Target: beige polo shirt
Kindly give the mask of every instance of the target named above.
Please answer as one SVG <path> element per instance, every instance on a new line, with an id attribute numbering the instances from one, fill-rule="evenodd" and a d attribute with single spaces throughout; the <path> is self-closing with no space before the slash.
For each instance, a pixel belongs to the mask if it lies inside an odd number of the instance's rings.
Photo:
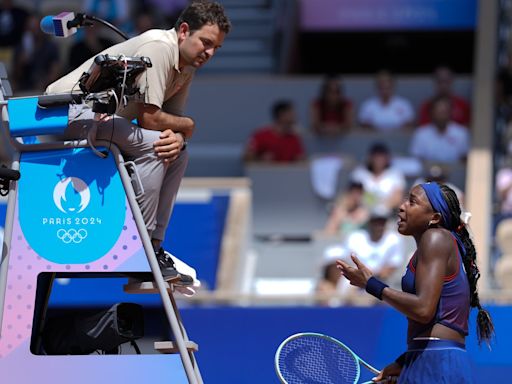
<path id="1" fill-rule="evenodd" d="M 153 29 L 104 50 L 100 54 L 135 56 L 149 56 L 153 66 L 140 76 L 137 82 L 140 90 L 144 95 L 144 102 L 158 107 L 168 113 L 182 116 L 188 95 L 190 84 L 196 69 L 189 66 L 180 71 L 178 67 L 179 59 L 179 53 L 177 33 L 174 29 L 168 30 Z M 79 79 L 83 73 L 88 71 L 93 63 L 95 55 L 73 71 L 51 84 L 46 88 L 46 93 L 63 93 L 80 90 L 78 83 Z M 132 101 L 118 114 L 130 120 L 137 117 L 136 101 Z"/>

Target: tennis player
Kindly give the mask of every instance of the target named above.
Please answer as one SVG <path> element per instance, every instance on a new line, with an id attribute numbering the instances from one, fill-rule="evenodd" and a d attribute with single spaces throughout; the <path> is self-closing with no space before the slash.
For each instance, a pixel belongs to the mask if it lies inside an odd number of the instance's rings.
<path id="1" fill-rule="evenodd" d="M 484 341 L 489 344 L 495 331 L 489 313 L 481 307 L 477 290 L 477 282 L 480 276 L 476 263 L 476 250 L 466 227 L 467 221 L 462 213 L 460 204 L 454 191 L 445 185 L 432 182 L 417 185 L 411 189 L 408 197 L 399 208 L 398 221 L 398 233 L 414 237 L 417 247 L 402 278 L 402 291 L 392 289 L 374 277 L 369 269 L 353 254 L 354 267 L 341 260 L 336 261 L 342 275 L 353 285 L 366 289 L 368 293 L 388 303 L 408 318 L 407 351 L 385 368 L 372 380 L 377 381 L 397 375 L 399 384 L 464 383 L 473 383 L 469 360 L 465 350 L 465 338 L 468 334 L 468 317 L 472 307 L 478 308 L 477 331 L 479 343 Z"/>

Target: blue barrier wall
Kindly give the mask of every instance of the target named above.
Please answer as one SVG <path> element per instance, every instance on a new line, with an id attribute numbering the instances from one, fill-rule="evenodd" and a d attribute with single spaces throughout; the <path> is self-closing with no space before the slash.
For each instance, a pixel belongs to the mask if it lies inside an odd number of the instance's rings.
<path id="1" fill-rule="evenodd" d="M 294 333 L 308 331 L 328 334 L 344 342 L 366 361 L 379 369 L 394 360 L 405 349 L 406 321 L 402 315 L 386 305 L 369 308 L 344 307 L 340 308 L 220 308 L 216 307 L 194 308 L 183 308 L 181 313 L 190 338 L 199 344 L 199 351 L 196 355 L 205 383 L 218 384 L 231 383 L 250 384 L 279 383 L 274 371 L 274 354 L 282 340 Z M 490 352 L 485 346 L 478 347 L 475 337 L 475 311 L 473 311 L 470 325 L 471 333 L 467 341 L 467 348 L 471 360 L 475 383 L 489 383 L 508 382 L 512 373 L 512 355 L 509 350 L 512 345 L 512 334 L 509 330 L 512 318 L 512 307 L 502 307 L 494 306 L 489 308 L 495 322 L 497 341 Z M 371 375 L 366 374 L 362 379 L 370 379 Z"/>

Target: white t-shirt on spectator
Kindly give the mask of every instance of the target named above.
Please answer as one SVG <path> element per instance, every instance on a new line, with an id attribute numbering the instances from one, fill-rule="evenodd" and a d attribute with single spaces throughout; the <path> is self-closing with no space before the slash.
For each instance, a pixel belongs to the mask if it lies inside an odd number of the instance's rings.
<path id="1" fill-rule="evenodd" d="M 360 260 L 375 273 L 379 273 L 383 267 L 393 267 L 398 268 L 403 265 L 404 257 L 404 249 L 402 240 L 397 233 L 386 231 L 382 237 L 378 242 L 373 242 L 370 238 L 369 233 L 365 230 L 356 230 L 347 237 L 345 248 L 350 252 L 355 253 Z"/>
<path id="2" fill-rule="evenodd" d="M 410 154 L 424 160 L 445 163 L 453 163 L 458 161 L 468 154 L 470 142 L 469 133 L 467 128 L 454 122 L 450 122 L 447 127 L 445 133 L 440 133 L 434 125 L 428 124 L 417 128 L 411 140 Z"/>
<path id="3" fill-rule="evenodd" d="M 353 171 L 350 177 L 352 181 L 360 182 L 363 186 L 365 197 L 368 197 L 370 201 L 366 201 L 366 203 L 371 205 L 386 204 L 387 202 L 397 189 L 403 190 L 407 184 L 403 173 L 396 169 L 391 167 L 386 169 L 381 175 L 376 176 L 365 166 L 358 166 Z"/>
<path id="4" fill-rule="evenodd" d="M 414 110 L 411 103 L 405 98 L 398 96 L 394 96 L 385 104 L 377 97 L 373 97 L 363 102 L 360 109 L 358 118 L 360 123 L 370 125 L 380 131 L 388 131 L 400 128 L 406 124 L 412 122 L 414 118 Z"/>

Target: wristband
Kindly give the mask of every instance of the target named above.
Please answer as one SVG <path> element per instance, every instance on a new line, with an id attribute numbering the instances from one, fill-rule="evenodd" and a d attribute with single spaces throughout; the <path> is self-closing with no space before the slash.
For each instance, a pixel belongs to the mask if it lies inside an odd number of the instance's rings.
<path id="1" fill-rule="evenodd" d="M 395 361 L 395 363 L 396 363 L 401 367 L 403 367 L 405 363 L 406 357 L 406 353 L 404 353 L 400 355 Z"/>
<path id="2" fill-rule="evenodd" d="M 385 288 L 389 286 L 376 278 L 372 276 L 367 282 L 365 289 L 366 291 L 367 292 L 380 300 L 382 300 L 382 293 L 384 289 Z"/>

